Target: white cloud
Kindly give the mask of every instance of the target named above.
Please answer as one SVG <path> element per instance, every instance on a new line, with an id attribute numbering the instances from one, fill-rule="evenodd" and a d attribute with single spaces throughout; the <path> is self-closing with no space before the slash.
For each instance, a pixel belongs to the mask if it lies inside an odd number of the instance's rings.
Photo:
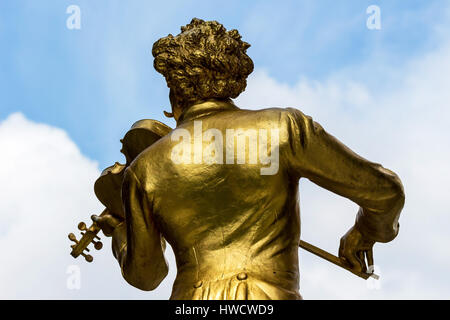
<path id="1" fill-rule="evenodd" d="M 306 299 L 354 298 L 358 299 L 397 298 L 450 298 L 450 254 L 446 246 L 449 242 L 450 210 L 447 203 L 450 155 L 448 144 L 450 133 L 448 128 L 450 92 L 450 44 L 444 42 L 440 48 L 399 66 L 372 70 L 370 62 L 335 73 L 323 82 L 302 78 L 294 85 L 278 82 L 263 70 L 258 70 L 251 76 L 247 90 L 236 102 L 242 107 L 259 108 L 267 106 L 294 106 L 312 116 L 329 131 L 366 158 L 381 163 L 397 172 L 403 180 L 406 192 L 406 204 L 400 221 L 401 229 L 398 238 L 389 244 L 377 244 L 375 248 L 375 263 L 381 267 L 381 290 L 369 290 L 363 280 L 300 249 L 301 292 Z M 68 232 L 75 232 L 78 221 L 87 221 L 90 215 L 101 211 L 102 207 L 93 194 L 93 183 L 100 173 L 96 163 L 84 156 L 63 130 L 30 121 L 20 114 L 13 114 L 0 123 L 0 244 L 2 259 L 0 266 L 0 298 L 126 298 L 165 299 L 169 297 L 175 270 L 173 255 L 169 250 L 170 275 L 155 292 L 142 292 L 126 284 L 110 251 L 110 240 L 103 237 L 104 249 L 93 253 L 94 261 L 91 265 L 80 259 L 74 260 L 70 255 Z M 332 194 L 306 181 L 301 181 L 302 234 L 303 238 L 331 252 L 337 252 L 339 239 L 353 222 L 357 207 L 347 200 Z M 74 264 L 81 268 L 81 290 L 67 290 L 67 266 Z M 448 37 L 448 26 L 436 26 L 438 35 Z M 354 80 L 363 78 L 361 74 L 367 76 L 367 81 Z"/>
<path id="2" fill-rule="evenodd" d="M 397 172 L 402 179 L 406 192 L 406 203 L 400 222 L 401 227 L 399 237 L 389 244 L 380 244 L 375 247 L 375 261 L 382 271 L 381 290 L 368 290 L 364 281 L 301 250 L 301 292 L 305 298 L 352 298 L 356 299 L 375 298 L 450 298 L 450 253 L 444 246 L 450 242 L 448 230 L 450 223 L 450 214 L 447 203 L 450 154 L 448 147 L 450 132 L 448 125 L 450 93 L 447 86 L 450 81 L 450 45 L 444 44 L 439 49 L 392 69 L 389 75 L 383 74 L 367 65 L 337 73 L 323 82 L 313 81 L 305 78 L 292 85 L 281 83 L 270 77 L 266 71 L 258 69 L 250 79 L 245 93 L 235 101 L 240 107 L 255 108 L 279 106 L 285 107 L 290 106 L 295 107 L 310 115 L 330 132 L 358 153 Z M 300 191 L 302 215 L 302 238 L 332 252 L 337 253 L 340 238 L 353 223 L 357 208 L 354 204 L 319 188 L 308 181 L 302 181 Z M 372 81 L 362 82 L 351 80 L 360 71 L 368 72 L 368 76 L 383 79 L 385 83 L 375 86 Z"/>
<path id="3" fill-rule="evenodd" d="M 68 232 L 75 232 L 79 237 L 76 227 L 79 221 L 89 222 L 90 215 L 101 212 L 102 206 L 96 199 L 93 192 L 93 183 L 100 173 L 96 163 L 82 155 L 77 147 L 63 130 L 27 120 L 22 114 L 16 112 L 0 123 L 0 181 L 0 244 L 2 260 L 0 267 L 0 298 L 7 299 L 20 298 L 24 299 L 105 298 L 130 298 L 167 299 L 170 294 L 171 282 L 174 278 L 174 270 L 173 255 L 169 254 L 171 262 L 171 273 L 158 290 L 153 292 L 143 292 L 130 286 L 122 279 L 118 265 L 111 253 L 110 240 L 103 237 L 104 248 L 100 251 L 91 252 L 94 257 L 94 262 L 89 264 L 80 258 L 76 260 L 69 255 L 71 242 L 67 238 Z M 81 290 L 69 290 L 66 285 L 69 276 L 66 272 L 69 265 L 78 265 L 81 270 Z"/>
<path id="4" fill-rule="evenodd" d="M 360 154 L 398 172 L 404 183 L 407 197 L 402 217 L 399 237 L 391 243 L 375 245 L 375 258 L 382 277 L 381 290 L 369 290 L 364 281 L 301 250 L 300 254 L 301 278 L 301 292 L 306 299 L 354 298 L 358 299 L 399 298 L 450 298 L 449 255 L 446 245 L 450 239 L 448 228 L 450 222 L 448 206 L 446 202 L 450 157 L 448 146 L 450 135 L 448 127 L 450 93 L 447 89 L 450 78 L 450 46 L 444 46 L 393 70 L 380 87 L 352 80 L 352 70 L 339 73 L 322 82 L 303 79 L 293 86 L 275 81 L 263 70 L 256 71 L 250 80 L 247 90 L 237 102 L 241 107 L 294 106 L 311 115 L 327 129 Z M 87 221 L 91 214 L 100 212 L 102 207 L 93 194 L 93 183 L 100 173 L 96 163 L 83 155 L 63 130 L 32 122 L 17 112 L 0 123 L 0 195 L 0 248 L 4 263 L 0 264 L 0 298 L 127 298 L 168 299 L 176 270 L 173 255 L 169 250 L 170 275 L 155 292 L 142 292 L 126 284 L 110 251 L 110 240 L 104 238 L 105 248 L 94 254 L 94 262 L 89 264 L 82 260 L 74 260 L 69 254 L 68 232 L 74 232 L 79 221 Z M 339 239 L 353 222 L 357 207 L 349 201 L 322 189 L 307 181 L 301 181 L 302 232 L 303 238 L 331 252 L 337 252 Z M 68 265 L 81 266 L 81 290 L 68 290 L 66 286 Z M 371 76 L 380 76 L 375 69 Z M 368 66 L 362 66 L 361 70 L 368 71 Z"/>
<path id="5" fill-rule="evenodd" d="M 377 244 L 375 248 L 375 262 L 381 269 L 382 282 L 380 290 L 369 290 L 363 280 L 300 249 L 301 292 L 306 299 L 354 298 L 358 299 L 399 298 L 450 298 L 450 278 L 447 274 L 450 264 L 449 254 L 446 246 L 449 242 L 448 226 L 450 221 L 446 199 L 449 174 L 450 152 L 447 147 L 450 136 L 448 126 L 450 93 L 446 90 L 450 79 L 450 47 L 444 45 L 439 49 L 394 70 L 380 87 L 352 80 L 352 70 L 339 73 L 322 82 L 303 79 L 293 86 L 276 81 L 261 69 L 250 78 L 248 89 L 237 102 L 241 107 L 294 106 L 311 115 L 329 131 L 362 155 L 398 172 L 404 183 L 406 192 L 406 205 L 401 218 L 401 230 L 398 238 L 389 244 Z M 0 264 L 0 298 L 127 298 L 168 299 L 176 269 L 172 252 L 168 252 L 170 263 L 170 275 L 155 292 L 142 292 L 126 284 L 110 251 L 110 240 L 104 238 L 104 249 L 93 253 L 94 262 L 89 264 L 82 260 L 74 260 L 69 254 L 68 232 L 76 232 L 76 224 L 103 209 L 93 194 L 93 183 L 100 173 L 96 163 L 84 156 L 63 130 L 32 122 L 17 112 L 0 123 L 0 195 L 0 246 L 4 263 Z M 337 252 L 339 239 L 353 222 L 357 207 L 349 201 L 322 189 L 307 181 L 301 181 L 302 238 L 332 252 Z M 66 286 L 68 265 L 77 264 L 81 269 L 81 290 L 68 290 Z M 375 69 L 372 76 L 380 76 Z M 366 65 L 363 70 L 370 70 Z"/>

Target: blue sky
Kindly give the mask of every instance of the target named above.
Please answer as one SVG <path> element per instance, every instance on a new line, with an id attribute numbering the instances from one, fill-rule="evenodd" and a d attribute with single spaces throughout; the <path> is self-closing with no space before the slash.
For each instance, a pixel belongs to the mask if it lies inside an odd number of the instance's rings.
<path id="1" fill-rule="evenodd" d="M 279 81 L 292 84 L 302 77 L 319 80 L 348 67 L 372 60 L 374 68 L 389 68 L 436 46 L 433 27 L 429 24 L 430 16 L 435 22 L 445 18 L 438 1 L 263 1 L 228 1 L 224 3 L 211 1 L 94 1 L 1 1 L 0 6 L 0 69 L 0 119 L 19 110 L 30 119 L 64 128 L 85 154 L 96 160 L 104 167 L 121 158 L 119 140 L 133 122 L 142 118 L 155 118 L 175 125 L 162 116 L 163 108 L 169 110 L 166 85 L 163 78 L 153 69 L 151 51 L 153 42 L 169 33 L 178 34 L 180 26 L 189 22 L 192 17 L 218 20 L 228 28 L 237 28 L 245 40 L 253 45 L 248 51 L 258 69 L 263 69 Z M 382 7 L 382 29 L 378 31 L 368 30 L 365 26 L 367 17 L 366 9 L 371 3 Z M 81 30 L 67 30 L 66 25 L 66 8 L 73 3 L 81 7 Z M 382 79 L 368 79 L 363 72 L 354 72 L 354 78 L 363 78 L 367 81 L 382 81 Z"/>
<path id="2" fill-rule="evenodd" d="M 222 22 L 228 29 L 236 28 L 252 46 L 248 51 L 255 64 L 255 71 L 249 78 L 247 90 L 235 101 L 240 107 L 257 108 L 268 106 L 296 107 L 312 117 L 357 153 L 398 173 L 405 187 L 406 203 L 400 219 L 400 235 L 389 244 L 375 244 L 375 265 L 383 280 L 381 289 L 374 290 L 352 275 L 300 250 L 300 290 L 305 299 L 385 299 L 450 298 L 450 255 L 441 245 L 449 243 L 450 210 L 447 203 L 450 174 L 449 126 L 450 110 L 450 3 L 442 1 L 391 0 L 305 1 L 158 1 L 66 0 L 14 1 L 0 0 L 0 178 L 0 185 L 0 244 L 5 256 L 15 257 L 6 265 L 0 265 L 0 274 L 8 274 L 0 282 L 0 298 L 124 298 L 167 299 L 175 273 L 173 253 L 168 252 L 169 276 L 155 292 L 142 292 L 127 285 L 121 276 L 116 262 L 108 249 L 95 253 L 95 262 L 89 265 L 69 256 L 67 233 L 75 230 L 76 224 L 103 209 L 93 193 L 93 184 L 102 169 L 117 161 L 124 162 L 119 140 L 135 121 L 145 118 L 158 119 L 174 127 L 174 122 L 164 117 L 162 110 L 171 110 L 164 78 L 153 69 L 152 43 L 170 33 L 175 34 L 194 17 Z M 358 209 L 355 204 L 301 179 L 300 198 L 302 217 L 302 238 L 330 252 L 337 252 L 340 238 L 353 223 Z M 81 268 L 84 280 L 81 290 L 68 290 L 66 268 L 74 265 Z M 69 30 L 66 26 L 68 5 L 78 5 L 81 10 L 81 30 Z M 368 5 L 378 5 L 381 10 L 381 30 L 369 30 L 366 26 Z M 32 248 L 28 235 L 34 235 Z M 106 248 L 110 239 L 103 238 Z"/>

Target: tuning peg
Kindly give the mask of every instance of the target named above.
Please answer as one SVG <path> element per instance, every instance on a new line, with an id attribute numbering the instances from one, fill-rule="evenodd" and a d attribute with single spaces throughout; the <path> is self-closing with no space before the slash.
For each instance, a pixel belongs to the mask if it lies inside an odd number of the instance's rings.
<path id="1" fill-rule="evenodd" d="M 84 257 L 87 262 L 91 262 L 93 261 L 93 257 L 91 255 L 87 254 L 86 254 L 82 252 L 81 255 Z"/>
<path id="2" fill-rule="evenodd" d="M 76 243 L 78 243 L 78 240 L 77 240 L 75 235 L 72 233 L 71 232 L 68 236 L 68 238 L 72 241 Z"/>
<path id="3" fill-rule="evenodd" d="M 82 231 L 88 230 L 87 229 L 87 227 L 85 223 L 84 222 L 80 222 L 78 225 L 78 229 Z"/>
<path id="4" fill-rule="evenodd" d="M 94 247 L 97 251 L 98 250 L 102 249 L 103 245 L 101 241 L 98 241 L 92 240 L 92 243 L 94 243 Z"/>
<path id="5" fill-rule="evenodd" d="M 101 241 L 95 241 L 93 238 L 92 243 L 94 243 L 94 247 L 97 251 L 98 250 L 102 249 L 103 245 Z M 100 240 L 100 238 L 96 235 L 95 234 L 95 239 Z"/>

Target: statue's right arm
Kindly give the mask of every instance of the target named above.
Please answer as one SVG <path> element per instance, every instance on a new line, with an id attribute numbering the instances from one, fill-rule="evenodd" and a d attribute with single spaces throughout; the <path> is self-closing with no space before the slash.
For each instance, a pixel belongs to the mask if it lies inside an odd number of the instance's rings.
<path id="1" fill-rule="evenodd" d="M 398 233 L 399 226 L 398 221 L 405 199 L 403 187 L 399 177 L 393 172 L 383 167 L 379 164 L 368 161 L 355 153 L 334 137 L 326 132 L 323 128 L 310 117 L 295 109 L 288 108 L 285 119 L 290 142 L 284 151 L 288 161 L 290 173 L 299 178 L 303 177 L 307 178 L 318 185 L 355 202 L 360 206 L 356 219 L 355 225 L 367 240 L 379 242 L 388 242 L 394 239 Z"/>
<path id="2" fill-rule="evenodd" d="M 126 170 L 122 188 L 122 198 L 125 214 L 125 220 L 115 228 L 113 235 L 113 253 L 120 265 L 124 279 L 130 284 L 142 290 L 148 291 L 155 289 L 166 276 L 168 272 L 168 267 L 164 255 L 164 249 L 163 240 L 152 218 L 151 206 L 151 202 L 148 198 L 147 194 L 137 178 L 131 167 Z"/>

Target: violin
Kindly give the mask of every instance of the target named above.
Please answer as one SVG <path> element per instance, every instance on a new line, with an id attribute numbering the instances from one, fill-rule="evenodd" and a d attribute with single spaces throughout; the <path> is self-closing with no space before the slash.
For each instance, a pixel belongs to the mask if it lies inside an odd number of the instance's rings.
<path id="1" fill-rule="evenodd" d="M 124 138 L 120 140 L 122 144 L 122 148 L 119 152 L 123 153 L 126 159 L 126 164 L 121 164 L 117 162 L 113 165 L 103 170 L 100 176 L 94 183 L 94 191 L 97 198 L 105 207 L 100 216 L 107 214 L 113 215 L 122 221 L 125 217 L 121 196 L 121 191 L 124 174 L 126 169 L 130 164 L 140 153 L 160 139 L 170 133 L 172 129 L 166 125 L 156 120 L 144 119 L 134 123 L 129 131 L 125 134 Z M 83 256 L 87 262 L 92 262 L 93 258 L 88 247 L 92 242 L 96 250 L 100 250 L 103 246 L 98 234 L 101 229 L 94 221 L 89 228 L 84 222 L 80 222 L 77 227 L 81 232 L 82 237 L 78 241 L 74 233 L 69 233 L 68 237 L 70 241 L 75 242 L 71 246 L 72 250 L 70 254 L 76 259 L 79 255 Z"/>

